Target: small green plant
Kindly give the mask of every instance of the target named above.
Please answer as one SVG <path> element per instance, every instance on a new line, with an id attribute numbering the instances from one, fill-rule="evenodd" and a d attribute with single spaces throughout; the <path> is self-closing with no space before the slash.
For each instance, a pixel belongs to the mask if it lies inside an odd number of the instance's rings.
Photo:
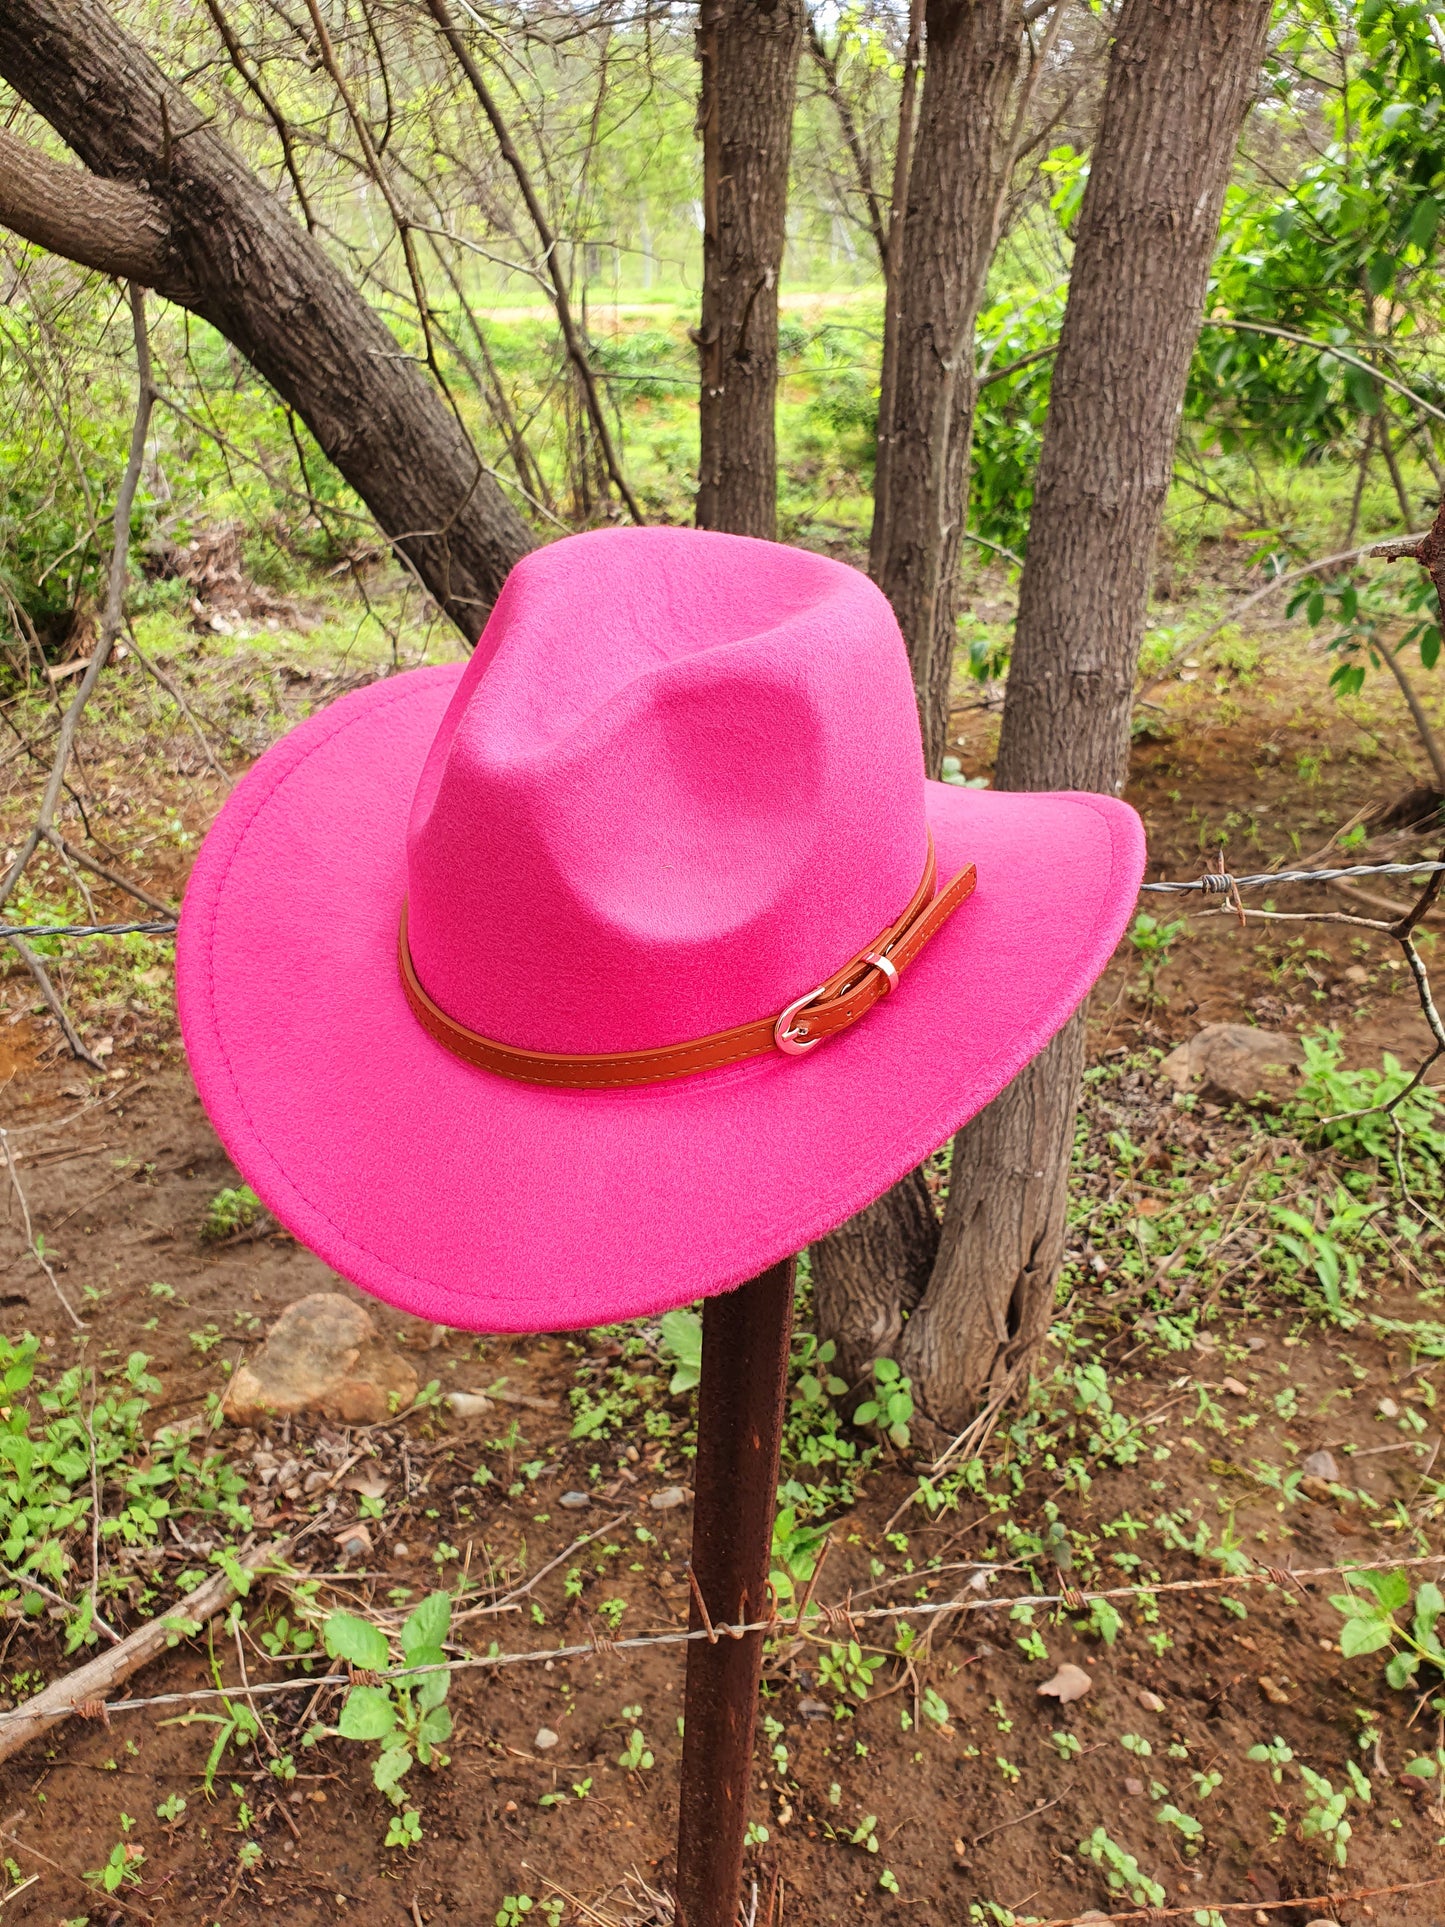
<path id="1" fill-rule="evenodd" d="M 1275 1245 L 1318 1283 L 1321 1308 L 1336 1322 L 1348 1330 L 1358 1323 L 1360 1315 L 1353 1307 L 1362 1294 L 1359 1259 L 1351 1246 L 1383 1205 L 1361 1202 L 1340 1186 L 1336 1191 L 1327 1224 L 1319 1228 L 1300 1213 L 1286 1207 L 1276 1207 L 1273 1216 L 1278 1227 Z M 1294 1387 L 1279 1396 L 1289 1404 Z M 1280 1415 L 1292 1416 L 1292 1408 Z"/>
<path id="2" fill-rule="evenodd" d="M 660 1348 L 664 1355 L 672 1359 L 675 1365 L 669 1385 L 669 1392 L 675 1397 L 697 1388 L 700 1378 L 702 1346 L 702 1323 L 698 1312 L 683 1308 L 666 1313 L 660 1320 Z"/>
<path id="3" fill-rule="evenodd" d="M 1246 1754 L 1248 1760 L 1266 1764 L 1270 1767 L 1271 1777 L 1276 1785 L 1282 1782 L 1284 1766 L 1294 1759 L 1292 1748 L 1277 1734 L 1271 1742 L 1260 1742 L 1249 1748 Z"/>
<path id="4" fill-rule="evenodd" d="M 823 1543 L 828 1536 L 828 1526 L 801 1522 L 795 1506 L 782 1507 L 775 1518 L 772 1538 L 770 1580 L 779 1603 L 794 1603 L 813 1575 Z"/>
<path id="5" fill-rule="evenodd" d="M 1172 1803 L 1166 1803 L 1157 1810 L 1155 1817 L 1157 1822 L 1171 1826 L 1183 1836 L 1187 1851 L 1197 1848 L 1204 1835 L 1204 1828 L 1196 1818 L 1182 1811 Z"/>
<path id="6" fill-rule="evenodd" d="M 640 1728 L 633 1727 L 627 1746 L 618 1756 L 617 1764 L 627 1770 L 636 1772 L 651 1770 L 655 1764 L 654 1754 L 646 1745 L 644 1734 Z"/>
<path id="7" fill-rule="evenodd" d="M 1141 966 L 1139 993 L 1144 1003 L 1152 1005 L 1159 1002 L 1158 978 L 1168 959 L 1169 950 L 1187 928 L 1185 919 L 1166 923 L 1142 912 L 1137 914 L 1128 933 L 1129 939 L 1139 957 Z"/>
<path id="8" fill-rule="evenodd" d="M 854 1414 L 855 1423 L 862 1426 L 877 1424 L 891 1442 L 901 1450 L 911 1442 L 909 1424 L 915 1409 L 911 1393 L 911 1382 L 892 1359 L 880 1358 L 873 1361 L 874 1396 L 859 1405 Z"/>
<path id="9" fill-rule="evenodd" d="M 104 1866 L 99 1869 L 85 1872 L 84 1879 L 107 1894 L 115 1894 L 125 1885 L 139 1885 L 142 1878 L 141 1870 L 146 1858 L 145 1850 L 139 1844 L 122 1839 L 115 1844 Z M 134 1824 L 130 1816 L 121 1814 L 122 1831 L 127 1833 Z"/>
<path id="10" fill-rule="evenodd" d="M 1345 1575 L 1349 1591 L 1331 1597 L 1331 1603 L 1344 1617 L 1339 1648 L 1346 1659 L 1367 1655 L 1390 1645 L 1393 1650 L 1384 1672 L 1388 1685 L 1400 1690 L 1413 1685 L 1422 1666 L 1428 1665 L 1445 1675 L 1445 1651 L 1436 1628 L 1445 1604 L 1440 1587 L 1432 1580 L 1423 1581 L 1414 1594 L 1414 1610 L 1407 1622 L 1402 1616 L 1412 1603 L 1409 1574 L 1400 1570 L 1384 1572 L 1348 1570 Z M 1356 1580 L 1363 1590 L 1352 1589 Z"/>
<path id="11" fill-rule="evenodd" d="M 843 1643 L 833 1643 L 819 1661 L 819 1679 L 841 1695 L 851 1696 L 861 1703 L 867 1700 L 876 1673 L 884 1663 L 885 1655 L 866 1654 L 856 1639 Z"/>
<path id="12" fill-rule="evenodd" d="M 173 1792 L 155 1808 L 157 1817 L 168 1826 L 176 1825 L 187 1809 L 187 1800 L 182 1796 Z"/>
<path id="13" fill-rule="evenodd" d="M 1077 1852 L 1103 1870 L 1111 1892 L 1128 1895 L 1136 1907 L 1163 1907 L 1166 1899 L 1165 1888 L 1142 1872 L 1135 1857 L 1113 1840 L 1103 1826 L 1099 1826 L 1080 1844 Z"/>
<path id="14" fill-rule="evenodd" d="M 439 1748 L 452 1734 L 452 1716 L 445 1703 L 451 1674 L 441 1669 L 419 1676 L 351 1686 L 334 1733 L 343 1738 L 380 1745 L 372 1770 L 373 1784 L 400 1810 L 405 1805 L 400 1783 L 415 1762 L 435 1768 L 449 1763 Z M 323 1624 L 322 1639 L 327 1654 L 369 1674 L 383 1672 L 391 1665 L 387 1638 L 372 1623 L 347 1613 L 332 1613 Z M 406 1667 L 442 1667 L 445 1657 L 443 1648 L 450 1631 L 451 1603 L 448 1593 L 437 1591 L 427 1596 L 405 1620 L 399 1637 Z M 389 1827 L 385 1844 L 411 1846 L 420 1838 L 420 1819 L 403 1815 Z"/>
<path id="15" fill-rule="evenodd" d="M 1065 1731 L 1056 1731 L 1051 1734 L 1051 1740 L 1061 1760 L 1066 1762 L 1078 1757 L 1082 1752 L 1082 1742 L 1072 1733 Z"/>
<path id="16" fill-rule="evenodd" d="M 1348 1158 L 1392 1164 L 1398 1148 L 1412 1161 L 1437 1164 L 1445 1152 L 1441 1099 L 1429 1085 L 1423 1084 L 1405 1094 L 1413 1078 L 1389 1052 L 1382 1055 L 1381 1068 L 1344 1069 L 1341 1033 L 1326 1029 L 1301 1038 L 1304 1055 L 1303 1073 L 1288 1112 L 1316 1141 L 1330 1146 Z"/>
<path id="17" fill-rule="evenodd" d="M 1346 1771 L 1350 1784 L 1336 1793 L 1331 1782 L 1301 1763 L 1298 1768 L 1303 1783 L 1310 1797 L 1300 1829 L 1302 1839 L 1318 1838 L 1338 1867 L 1346 1866 L 1352 1829 L 1346 1815 L 1348 1804 L 1352 1796 L 1364 1804 L 1370 1802 L 1371 1790 L 1368 1781 L 1352 1760 L 1346 1762 Z"/>
<path id="18" fill-rule="evenodd" d="M 241 1186 L 223 1189 L 210 1201 L 200 1235 L 206 1242 L 221 1242 L 255 1225 L 263 1209 L 259 1199 L 249 1186 Z"/>

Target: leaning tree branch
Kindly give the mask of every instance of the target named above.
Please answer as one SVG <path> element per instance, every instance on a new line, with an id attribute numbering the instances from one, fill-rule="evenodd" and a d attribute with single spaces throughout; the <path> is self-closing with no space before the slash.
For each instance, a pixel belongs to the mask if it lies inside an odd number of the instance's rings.
<path id="1" fill-rule="evenodd" d="M 158 270 L 130 275 L 206 319 L 299 414 L 396 549 L 471 643 L 511 568 L 533 543 L 525 524 L 478 462 L 475 450 L 438 389 L 402 352 L 385 322 L 290 211 L 100 0 L 5 0 L 0 9 L 0 75 L 45 118 L 94 175 L 113 184 L 142 182 L 169 222 L 169 244 Z M 73 241 L 76 258 L 92 259 L 72 221 L 68 232 L 53 224 L 48 238 Z M 9 201 L 24 210 L 26 189 L 10 185 Z"/>
<path id="2" fill-rule="evenodd" d="M 54 161 L 36 148 L 0 128 L 0 222 L 26 240 L 98 271 L 157 287 L 166 279 L 170 249 L 170 222 L 163 204 L 147 191 L 124 182 L 103 179 L 82 168 Z"/>

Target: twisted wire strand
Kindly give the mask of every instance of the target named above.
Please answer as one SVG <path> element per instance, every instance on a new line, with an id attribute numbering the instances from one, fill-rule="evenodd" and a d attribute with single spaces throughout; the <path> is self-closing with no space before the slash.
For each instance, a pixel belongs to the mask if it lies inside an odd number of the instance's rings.
<path id="1" fill-rule="evenodd" d="M 1424 876 L 1445 870 L 1445 860 L 1424 860 L 1304 870 L 1284 870 L 1241 876 L 1212 871 L 1195 879 L 1148 882 L 1141 885 L 1141 892 L 1171 894 L 1201 893 L 1207 896 L 1227 896 L 1231 890 L 1275 887 L 1291 884 L 1320 884 L 1359 877 L 1382 876 Z M 0 939 L 116 937 L 132 934 L 167 936 L 176 934 L 177 918 L 157 918 L 143 921 L 100 924 L 0 924 Z"/>

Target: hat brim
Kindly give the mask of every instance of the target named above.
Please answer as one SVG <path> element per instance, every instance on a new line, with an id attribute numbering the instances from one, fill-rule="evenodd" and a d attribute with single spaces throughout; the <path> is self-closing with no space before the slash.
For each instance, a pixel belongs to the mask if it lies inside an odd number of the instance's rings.
<path id="1" fill-rule="evenodd" d="M 198 1091 L 237 1169 L 282 1224 L 345 1278 L 404 1311 L 458 1328 L 503 1332 L 573 1328 L 653 1315 L 739 1284 L 847 1219 L 925 1157 L 1008 1083 L 1079 1005 L 1125 929 L 1144 866 L 1143 828 L 1126 804 L 1094 794 L 1002 794 L 929 783 L 928 806 L 942 879 L 974 861 L 978 889 L 932 940 L 898 987 L 856 1026 L 805 1057 L 775 1054 L 663 1085 L 598 1093 L 542 1089 L 469 1067 L 431 1040 L 408 1010 L 398 976 L 395 932 L 405 884 L 405 835 L 415 784 L 461 668 L 410 671 L 343 698 L 287 735 L 256 764 L 225 805 L 197 858 L 186 893 L 177 956 L 179 1016 Z"/>

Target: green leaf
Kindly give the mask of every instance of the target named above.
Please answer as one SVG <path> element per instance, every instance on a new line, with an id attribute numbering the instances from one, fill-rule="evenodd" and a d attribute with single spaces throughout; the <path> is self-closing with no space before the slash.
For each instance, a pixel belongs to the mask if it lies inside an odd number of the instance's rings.
<path id="1" fill-rule="evenodd" d="M 1347 1658 L 1360 1656 L 1374 1652 L 1389 1643 L 1391 1632 L 1390 1622 L 1371 1618 L 1358 1618 L 1347 1621 L 1341 1630 L 1340 1647 L 1343 1656 Z"/>
<path id="2" fill-rule="evenodd" d="M 430 1744 L 439 1744 L 450 1738 L 453 1730 L 453 1721 L 450 1709 L 442 1704 L 429 1710 L 421 1722 L 419 1730 L 421 1737 Z"/>
<path id="3" fill-rule="evenodd" d="M 337 1729 L 343 1738 L 364 1741 L 380 1740 L 392 1732 L 396 1725 L 396 1710 L 389 1691 L 383 1687 L 354 1687 L 349 1694 L 340 1716 Z"/>
<path id="4" fill-rule="evenodd" d="M 372 1671 L 381 1671 L 389 1665 L 390 1653 L 385 1636 L 372 1624 L 348 1613 L 338 1612 L 329 1616 L 324 1625 L 322 1636 L 325 1649 L 331 1657 L 347 1660 L 353 1665 Z"/>
<path id="5" fill-rule="evenodd" d="M 422 1713 L 441 1705 L 448 1693 L 451 1675 L 443 1670 L 421 1676 L 414 1688 L 417 1707 Z"/>
<path id="6" fill-rule="evenodd" d="M 1423 1639 L 1434 1627 L 1436 1621 L 1445 1609 L 1445 1596 L 1434 1582 L 1427 1580 L 1419 1588 L 1416 1594 L 1414 1624 L 1417 1636 Z"/>
<path id="7" fill-rule="evenodd" d="M 860 1404 L 854 1412 L 854 1422 L 860 1426 L 874 1423 L 879 1415 L 880 1408 L 877 1402 L 873 1400 L 867 1400 Z"/>
<path id="8" fill-rule="evenodd" d="M 413 1763 L 413 1756 L 405 1746 L 384 1750 L 373 1765 L 373 1782 L 379 1791 L 390 1792 L 409 1770 Z"/>
<path id="9" fill-rule="evenodd" d="M 1381 1608 L 1388 1612 L 1393 1612 L 1407 1605 L 1410 1598 L 1410 1580 L 1404 1571 L 1397 1570 L 1389 1572 L 1350 1572 L 1347 1577 L 1356 1579 L 1373 1593 Z"/>
<path id="10" fill-rule="evenodd" d="M 1421 1661 L 1415 1653 L 1399 1653 L 1392 1656 L 1385 1669 L 1386 1683 L 1395 1690 L 1404 1690 L 1410 1683 L 1418 1671 Z"/>
<path id="11" fill-rule="evenodd" d="M 1428 1756 L 1419 1756 L 1408 1762 L 1403 1769 L 1404 1773 L 1424 1779 L 1432 1778 L 1436 1771 L 1436 1761 Z"/>
<path id="12" fill-rule="evenodd" d="M 404 1653 L 412 1663 L 420 1663 L 415 1656 L 420 1648 L 440 1649 L 449 1633 L 451 1616 L 451 1597 L 446 1591 L 434 1591 L 421 1601 L 404 1623 L 401 1632 L 401 1644 Z"/>

